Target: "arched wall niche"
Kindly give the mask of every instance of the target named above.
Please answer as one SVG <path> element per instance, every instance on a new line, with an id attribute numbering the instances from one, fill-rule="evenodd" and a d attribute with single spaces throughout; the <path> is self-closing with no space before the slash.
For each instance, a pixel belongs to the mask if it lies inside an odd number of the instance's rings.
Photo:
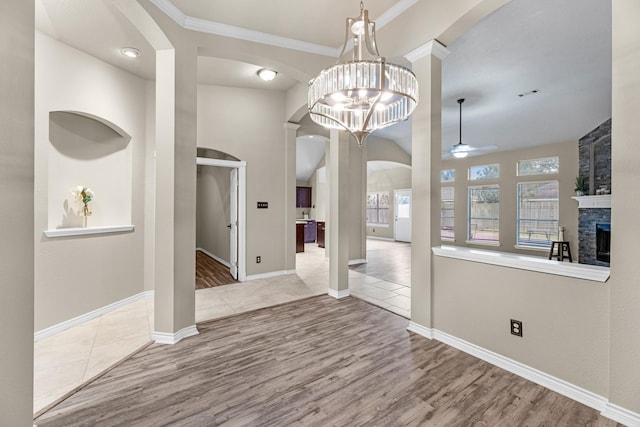
<path id="1" fill-rule="evenodd" d="M 85 218 L 82 214 L 83 204 L 73 193 L 73 189 L 79 186 L 87 187 L 93 190 L 95 197 L 88 205 L 91 215 L 86 218 L 86 225 L 91 226 L 105 226 L 131 224 L 132 218 L 132 150 L 130 142 L 132 138 L 122 127 L 105 118 L 87 112 L 63 110 L 49 112 L 48 188 L 48 228 L 53 229 L 83 227 Z"/>

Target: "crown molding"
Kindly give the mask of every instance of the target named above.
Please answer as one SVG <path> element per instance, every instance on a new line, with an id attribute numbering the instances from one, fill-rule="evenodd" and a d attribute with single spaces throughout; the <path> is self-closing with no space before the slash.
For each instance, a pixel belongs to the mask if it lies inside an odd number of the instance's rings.
<path id="1" fill-rule="evenodd" d="M 413 63 L 422 58 L 429 55 L 433 55 L 442 61 L 450 52 L 446 47 L 437 40 L 434 39 L 422 45 L 406 54 L 405 57 L 408 60 Z"/>
<path id="2" fill-rule="evenodd" d="M 185 29 L 242 40 L 320 55 L 337 58 L 342 48 L 342 45 L 336 48 L 328 46 L 301 41 L 296 39 L 288 38 L 235 26 L 219 23 L 186 15 L 169 0 L 151 0 L 152 3 L 179 25 Z M 395 19 L 419 1 L 417 0 L 400 0 L 375 20 L 378 30 Z M 350 50 L 352 46 L 347 46 L 346 51 Z"/>
<path id="3" fill-rule="evenodd" d="M 418 2 L 418 0 L 400 0 L 384 13 L 374 20 L 376 24 L 376 29 L 378 30 L 382 28 L 387 24 L 392 21 L 403 13 L 412 6 Z"/>
<path id="4" fill-rule="evenodd" d="M 289 38 L 261 32 L 193 17 L 186 15 L 169 0 L 151 0 L 152 3 L 179 25 L 185 29 L 242 40 L 289 49 L 336 58 L 340 52 L 337 48 L 311 43 Z"/>
<path id="5" fill-rule="evenodd" d="M 164 13 L 182 27 L 184 27 L 187 16 L 177 7 L 169 0 L 151 0 L 151 3 L 157 7 Z"/>

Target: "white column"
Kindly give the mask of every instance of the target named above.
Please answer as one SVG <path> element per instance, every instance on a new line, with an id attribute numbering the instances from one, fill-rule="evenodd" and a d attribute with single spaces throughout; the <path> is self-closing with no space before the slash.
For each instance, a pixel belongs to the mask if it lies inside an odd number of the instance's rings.
<path id="1" fill-rule="evenodd" d="M 173 344 L 184 338 L 198 333 L 195 324 L 195 203 L 196 181 L 196 140 L 197 52 L 195 47 L 185 46 L 180 50 L 168 49 L 156 51 L 156 133 L 155 198 L 155 312 L 153 339 L 158 343 Z"/>
<path id="2" fill-rule="evenodd" d="M 301 126 L 290 122 L 284 122 L 285 134 L 285 179 L 284 183 L 285 189 L 284 242 L 285 241 L 284 249 L 285 271 L 290 272 L 294 272 L 296 268 L 296 148 L 297 129 Z"/>
<path id="3" fill-rule="evenodd" d="M 349 243 L 349 262 L 358 263 L 366 262 L 366 213 L 365 209 L 366 199 L 367 150 L 366 142 L 361 146 L 355 143 L 349 143 L 350 150 L 349 157 L 349 199 L 350 203 L 349 210 L 349 234 L 350 238 Z"/>
<path id="4" fill-rule="evenodd" d="M 611 277 L 606 285 L 610 288 L 610 365 L 609 402 L 603 414 L 627 425 L 640 425 L 640 370 L 637 365 L 640 358 L 640 341 L 637 336 L 640 329 L 640 286 L 638 282 L 638 268 L 635 256 L 640 238 L 640 227 L 637 222 L 640 209 L 640 192 L 637 185 L 640 168 L 640 156 L 638 150 L 638 137 L 640 130 L 638 115 L 640 108 L 640 43 L 640 3 L 636 0 L 613 0 L 612 5 L 612 177 L 611 212 L 612 235 L 611 242 Z M 635 415 L 624 411 L 632 411 Z"/>
<path id="5" fill-rule="evenodd" d="M 34 15 L 34 1 L 6 0 L 0 2 L 0 36 L 5 42 L 0 47 L 0 154 L 0 222 L 4 228 L 0 242 L 0 334 L 2 341 L 0 352 L 0 377 L 2 381 L 0 388 L 0 424 L 4 426 L 31 426 L 33 422 L 33 357 L 34 325 Z"/>
<path id="6" fill-rule="evenodd" d="M 330 129 L 330 145 L 329 152 L 330 158 L 328 175 L 330 176 L 329 189 L 329 229 L 330 239 L 328 243 L 329 247 L 330 272 L 329 295 L 339 299 L 349 296 L 348 275 L 349 245 L 349 225 L 348 221 L 349 215 L 349 149 L 350 139 L 348 133 Z"/>
<path id="7" fill-rule="evenodd" d="M 449 51 L 438 42 L 434 40 L 406 55 L 413 64 L 413 70 L 418 80 L 420 101 L 412 116 L 412 209 L 411 302 L 411 328 L 430 331 L 432 327 L 432 303 L 433 259 L 431 248 L 440 244 L 440 190 L 441 134 L 441 61 Z"/>

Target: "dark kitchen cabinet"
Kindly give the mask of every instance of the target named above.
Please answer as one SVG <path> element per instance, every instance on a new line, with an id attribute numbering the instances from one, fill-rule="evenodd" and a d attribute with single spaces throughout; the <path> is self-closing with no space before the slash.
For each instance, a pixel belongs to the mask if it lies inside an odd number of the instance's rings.
<path id="1" fill-rule="evenodd" d="M 298 186 L 296 189 L 296 208 L 308 208 L 312 207 L 312 187 L 305 187 Z"/>
<path id="2" fill-rule="evenodd" d="M 308 220 L 306 225 L 305 226 L 305 237 L 304 242 L 307 243 L 312 243 L 316 241 L 316 221 L 314 220 Z"/>
<path id="3" fill-rule="evenodd" d="M 323 221 L 318 221 L 316 226 L 317 230 L 316 241 L 318 246 L 322 248 L 326 247 L 325 246 L 325 222 Z"/>
<path id="4" fill-rule="evenodd" d="M 306 225 L 301 223 L 297 223 L 296 226 L 296 253 L 303 252 L 304 252 L 305 227 Z"/>

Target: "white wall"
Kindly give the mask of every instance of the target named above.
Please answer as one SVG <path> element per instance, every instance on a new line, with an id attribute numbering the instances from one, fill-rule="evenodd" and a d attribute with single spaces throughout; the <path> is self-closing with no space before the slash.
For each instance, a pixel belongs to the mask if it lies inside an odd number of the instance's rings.
<path id="1" fill-rule="evenodd" d="M 197 147 L 210 148 L 225 152 L 239 159 L 247 162 L 247 243 L 247 275 L 281 271 L 285 269 L 285 248 L 283 238 L 285 227 L 285 129 L 283 125 L 285 121 L 285 96 L 284 92 L 200 85 L 198 89 Z M 257 209 L 256 204 L 259 201 L 269 202 L 269 209 Z M 256 264 L 256 256 L 261 256 L 262 260 L 261 264 Z"/>
<path id="2" fill-rule="evenodd" d="M 223 167 L 203 166 L 198 166 L 196 214 L 196 246 L 227 262 L 230 260 L 230 234 L 227 226 L 230 222 L 230 168 Z"/>
<path id="3" fill-rule="evenodd" d="M 36 33 L 35 104 L 35 329 L 40 330 L 138 293 L 144 289 L 143 267 L 144 193 L 144 159 L 147 98 L 145 81 L 43 35 Z M 132 138 L 123 149 L 107 155 L 104 159 L 88 156 L 69 159 L 78 152 L 61 152 L 50 140 L 50 115 L 51 111 L 80 111 L 105 119 L 126 131 Z M 131 233 L 61 238 L 45 238 L 43 230 L 61 225 L 62 207 L 72 182 L 76 185 L 90 185 L 95 182 L 96 199 L 90 205 L 93 212 L 88 224 L 119 225 L 123 222 L 133 223 L 137 229 Z M 97 127 L 89 126 L 81 130 L 89 140 L 105 136 Z M 109 206 L 116 203 L 122 204 L 117 207 Z"/>

